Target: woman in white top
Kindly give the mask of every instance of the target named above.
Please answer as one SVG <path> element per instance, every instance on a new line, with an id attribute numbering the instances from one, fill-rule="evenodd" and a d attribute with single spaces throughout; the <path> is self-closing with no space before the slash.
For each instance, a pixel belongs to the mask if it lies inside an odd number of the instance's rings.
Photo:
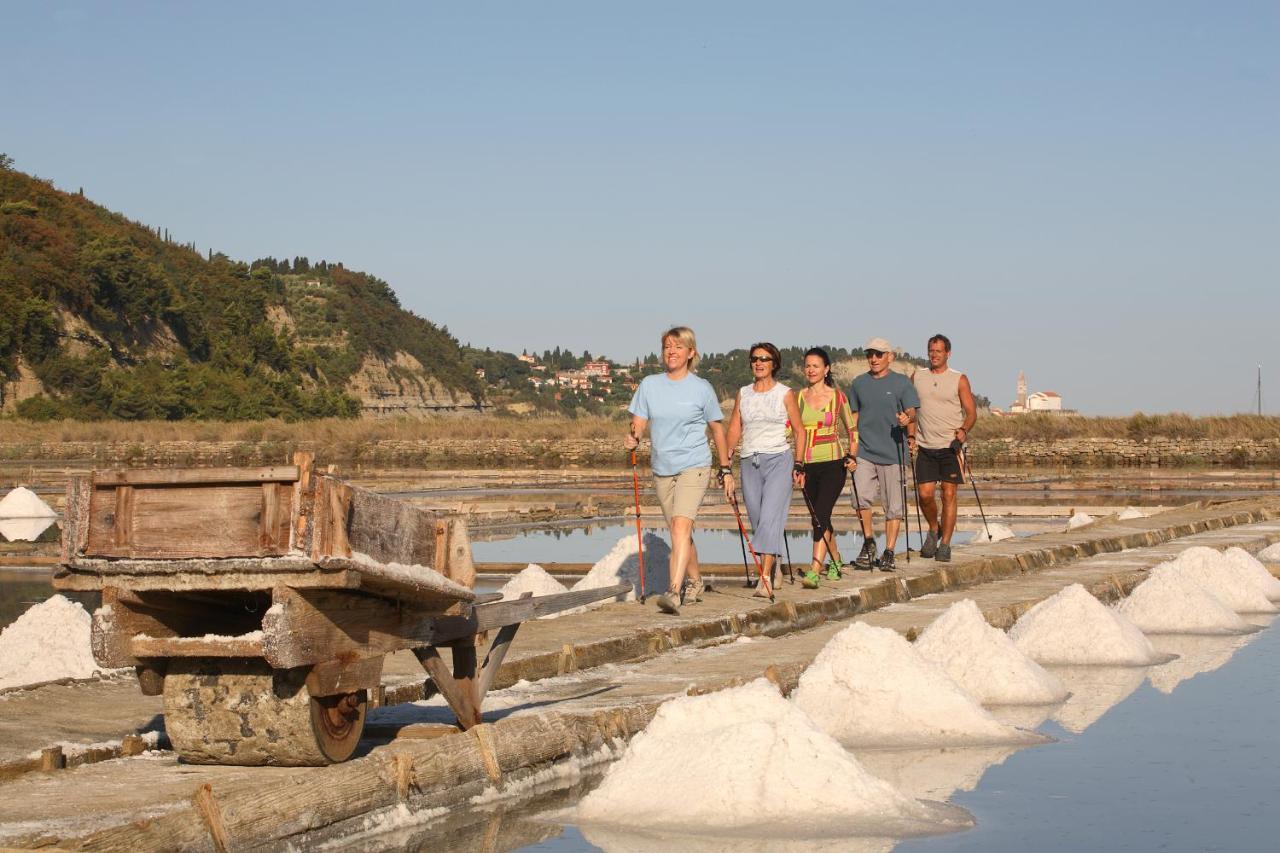
<path id="1" fill-rule="evenodd" d="M 790 506 L 792 484 L 800 482 L 795 460 L 803 457 L 804 430 L 796 429 L 788 437 L 788 425 L 801 423 L 795 392 L 775 380 L 781 366 L 781 353 L 771 342 L 753 344 L 749 351 L 753 382 L 739 390 L 728 428 L 728 447 L 735 448 L 741 438 L 740 460 L 742 491 L 753 531 L 752 546 L 761 557 L 764 570 L 772 580 L 778 557 L 782 552 L 785 523 Z M 725 483 L 726 498 L 732 495 L 732 483 Z M 756 595 L 765 595 L 764 590 L 757 586 Z"/>

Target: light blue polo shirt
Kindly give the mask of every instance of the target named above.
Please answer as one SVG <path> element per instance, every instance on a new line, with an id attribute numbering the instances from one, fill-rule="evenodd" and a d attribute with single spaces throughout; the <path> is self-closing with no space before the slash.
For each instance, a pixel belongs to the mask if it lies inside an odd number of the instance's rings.
<path id="1" fill-rule="evenodd" d="M 644 377 L 628 407 L 629 412 L 648 421 L 652 446 L 651 462 L 653 473 L 660 476 L 671 476 L 687 469 L 711 466 L 711 456 L 706 434 L 707 423 L 724 420 L 719 402 L 710 383 L 691 372 L 679 381 L 670 380 L 665 372 Z"/>

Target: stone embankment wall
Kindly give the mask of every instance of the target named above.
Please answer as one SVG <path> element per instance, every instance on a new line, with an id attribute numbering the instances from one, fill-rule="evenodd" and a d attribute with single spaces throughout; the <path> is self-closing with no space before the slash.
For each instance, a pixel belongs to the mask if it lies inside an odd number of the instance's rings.
<path id="1" fill-rule="evenodd" d="M 616 467 L 628 464 L 619 440 L 599 438 L 385 440 L 342 443 L 262 441 L 227 442 L 203 441 L 6 443 L 0 436 L 0 461 L 47 461 L 90 462 L 96 466 L 185 466 L 277 464 L 288 460 L 294 450 L 309 450 L 324 462 L 375 467 L 476 468 Z M 975 440 L 970 448 L 972 462 L 986 466 L 1131 467 L 1280 466 L 1280 439 L 1165 439 L 1087 438 L 1030 440 L 1010 439 Z"/>

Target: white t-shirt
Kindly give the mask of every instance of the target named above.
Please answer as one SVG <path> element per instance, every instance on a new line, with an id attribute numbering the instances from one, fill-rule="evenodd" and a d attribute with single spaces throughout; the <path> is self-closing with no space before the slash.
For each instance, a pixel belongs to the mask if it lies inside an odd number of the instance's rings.
<path id="1" fill-rule="evenodd" d="M 758 453 L 769 454 L 784 452 L 790 447 L 786 433 L 788 417 L 784 399 L 790 388 L 780 383 L 776 383 L 766 392 L 756 392 L 751 384 L 740 389 L 740 411 L 743 427 L 741 456 L 745 457 Z"/>

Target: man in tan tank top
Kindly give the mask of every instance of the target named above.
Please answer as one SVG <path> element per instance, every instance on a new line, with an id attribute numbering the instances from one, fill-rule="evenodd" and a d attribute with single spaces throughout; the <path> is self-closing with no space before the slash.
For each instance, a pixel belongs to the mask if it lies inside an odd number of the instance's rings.
<path id="1" fill-rule="evenodd" d="M 914 443 L 918 445 L 915 462 L 919 504 L 929 527 L 920 551 L 922 557 L 934 557 L 940 561 L 951 561 L 951 542 L 957 519 L 957 486 L 963 483 L 960 461 L 953 441 L 963 444 L 976 420 L 976 407 L 967 376 L 948 367 L 951 345 L 947 336 L 936 334 L 928 340 L 929 370 L 916 370 L 912 381 L 920 399 Z M 935 498 L 939 482 L 941 486 L 941 514 Z"/>

